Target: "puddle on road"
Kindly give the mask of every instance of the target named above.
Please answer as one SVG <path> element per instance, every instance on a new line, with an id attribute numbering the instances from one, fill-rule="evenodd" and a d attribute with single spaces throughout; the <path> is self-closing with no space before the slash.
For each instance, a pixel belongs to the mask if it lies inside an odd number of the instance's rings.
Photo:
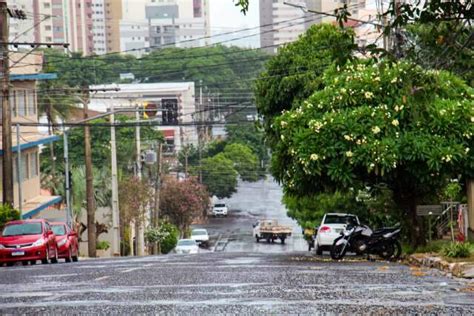
<path id="1" fill-rule="evenodd" d="M 243 264 L 241 265 L 250 264 L 256 264 L 261 262 L 261 258 L 256 258 L 242 257 L 240 258 L 226 259 L 222 261 L 225 264 L 231 264 L 229 265 L 236 264 Z"/>

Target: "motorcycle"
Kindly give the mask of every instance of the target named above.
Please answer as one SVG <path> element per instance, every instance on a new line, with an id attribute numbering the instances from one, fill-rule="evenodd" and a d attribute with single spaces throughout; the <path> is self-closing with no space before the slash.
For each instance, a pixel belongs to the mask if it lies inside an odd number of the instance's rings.
<path id="1" fill-rule="evenodd" d="M 384 228 L 374 231 L 372 231 L 368 226 L 362 225 L 347 227 L 345 231 L 341 232 L 341 236 L 335 239 L 330 252 L 332 259 L 339 260 L 343 258 L 347 251 L 354 252 L 358 255 L 367 254 L 369 257 L 372 253 L 378 255 L 386 260 L 395 260 L 399 258 L 401 254 L 401 245 L 398 239 L 400 232 L 400 227 Z"/>

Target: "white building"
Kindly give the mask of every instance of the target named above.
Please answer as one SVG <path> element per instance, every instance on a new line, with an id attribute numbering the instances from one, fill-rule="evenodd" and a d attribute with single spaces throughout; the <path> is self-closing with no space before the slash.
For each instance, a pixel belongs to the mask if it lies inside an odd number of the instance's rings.
<path id="1" fill-rule="evenodd" d="M 133 55 L 140 57 L 147 52 L 146 48 L 150 47 L 149 36 L 149 26 L 147 20 L 137 21 L 122 20 L 120 23 L 120 50 Z"/>
<path id="2" fill-rule="evenodd" d="M 107 51 L 106 21 L 105 8 L 105 0 L 92 0 L 92 25 L 93 41 L 94 53 L 98 55 L 105 54 Z"/>
<path id="3" fill-rule="evenodd" d="M 147 120 L 157 121 L 156 129 L 162 131 L 164 135 L 169 149 L 173 149 L 176 152 L 180 150 L 182 146 L 192 144 L 196 146 L 198 142 L 197 129 L 193 123 L 196 110 L 195 97 L 195 87 L 194 82 L 183 82 L 179 83 L 147 83 L 91 86 L 90 89 L 113 88 L 119 88 L 119 91 L 98 92 L 91 95 L 91 99 L 89 109 L 100 112 L 107 112 L 113 104 L 115 109 L 137 107 L 144 109 L 145 105 L 152 112 L 157 112 L 148 115 Z M 132 111 L 129 115 L 135 115 Z"/>
<path id="4" fill-rule="evenodd" d="M 296 7 L 285 4 L 284 2 L 291 2 L 284 0 L 260 0 L 260 23 L 262 32 L 260 39 L 261 47 L 267 51 L 273 53 L 283 44 L 295 41 L 302 34 L 312 25 L 323 23 L 334 23 L 336 19 L 328 14 L 334 14 L 335 10 L 342 7 L 347 4 L 353 19 L 359 17 L 359 10 L 365 7 L 366 0 L 294 0 L 290 3 L 301 7 Z M 302 8 L 327 14 L 317 14 L 309 12 L 305 12 Z"/>

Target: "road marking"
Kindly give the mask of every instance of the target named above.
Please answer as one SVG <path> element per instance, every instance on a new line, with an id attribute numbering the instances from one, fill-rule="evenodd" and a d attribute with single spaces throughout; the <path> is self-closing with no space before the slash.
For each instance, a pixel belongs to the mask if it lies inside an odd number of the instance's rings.
<path id="1" fill-rule="evenodd" d="M 121 271 L 121 273 L 126 273 L 131 272 L 133 271 L 143 269 L 140 267 L 136 268 L 132 268 L 125 270 Z"/>
<path id="2" fill-rule="evenodd" d="M 110 278 L 110 276 L 101 276 L 103 277 L 96 278 L 95 281 L 100 281 L 105 280 Z"/>

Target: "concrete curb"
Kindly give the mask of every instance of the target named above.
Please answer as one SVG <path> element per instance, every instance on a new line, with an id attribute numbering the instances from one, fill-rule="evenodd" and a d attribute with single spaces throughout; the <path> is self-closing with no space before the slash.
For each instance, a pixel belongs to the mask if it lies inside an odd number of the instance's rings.
<path id="1" fill-rule="evenodd" d="M 437 269 L 447 273 L 449 273 L 456 277 L 461 278 L 474 278 L 474 263 L 463 262 L 455 263 L 450 263 L 437 256 L 433 254 L 413 254 L 408 257 L 408 263 L 413 265 L 420 266 Z"/>

